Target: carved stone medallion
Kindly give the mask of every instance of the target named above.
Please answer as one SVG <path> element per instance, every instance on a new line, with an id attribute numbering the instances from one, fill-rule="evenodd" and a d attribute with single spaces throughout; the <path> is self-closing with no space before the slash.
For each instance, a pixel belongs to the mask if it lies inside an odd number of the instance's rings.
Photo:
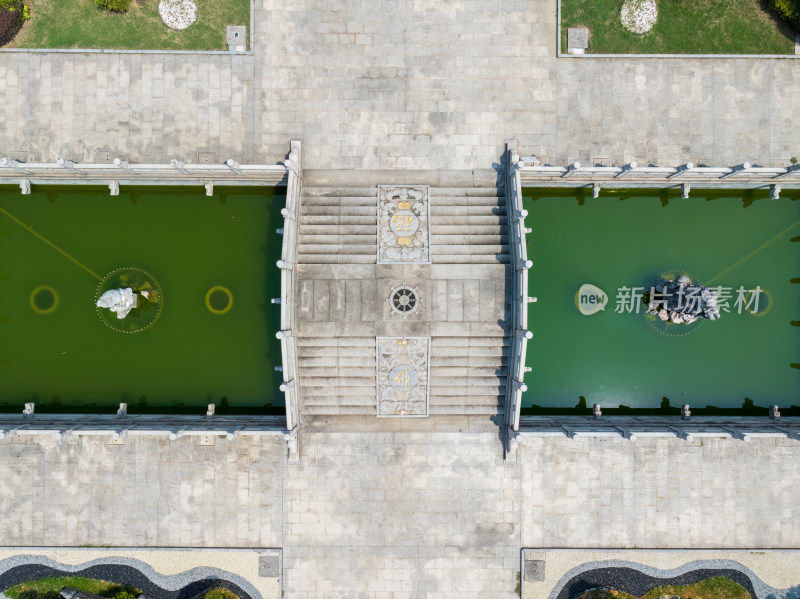
<path id="1" fill-rule="evenodd" d="M 386 264 L 409 263 L 430 263 L 429 212 L 429 186 L 378 186 L 378 251 L 377 262 Z"/>
<path id="2" fill-rule="evenodd" d="M 377 413 L 378 417 L 403 416 L 428 416 L 429 378 L 429 355 L 430 337 L 412 337 L 408 338 L 392 337 L 376 337 L 377 361 Z"/>

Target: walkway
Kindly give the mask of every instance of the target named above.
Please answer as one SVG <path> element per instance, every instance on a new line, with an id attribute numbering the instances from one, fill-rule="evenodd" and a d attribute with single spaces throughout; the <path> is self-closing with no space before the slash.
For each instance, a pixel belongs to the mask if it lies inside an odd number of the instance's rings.
<path id="1" fill-rule="evenodd" d="M 133 162 L 197 161 L 197 152 L 215 152 L 218 162 L 232 156 L 242 163 L 271 162 L 284 158 L 290 139 L 302 139 L 306 169 L 489 169 L 502 153 L 506 139 L 518 139 L 523 155 L 535 154 L 557 164 L 607 157 L 619 164 L 632 160 L 668 165 L 686 162 L 731 165 L 744 161 L 772 166 L 798 155 L 800 128 L 791 125 L 800 110 L 800 61 L 773 59 L 555 59 L 555 0 L 386 0 L 368 3 L 357 0 L 279 2 L 266 0 L 256 3 L 256 56 L 105 55 L 0 53 L 0 155 L 31 161 L 52 161 L 61 155 L 79 162 L 96 161 L 102 149 Z"/>
<path id="2" fill-rule="evenodd" d="M 800 484 L 800 442 L 755 437 L 750 443 L 720 439 L 686 442 L 676 438 L 646 438 L 633 443 L 619 438 L 524 438 L 515 464 L 503 463 L 496 427 L 484 417 L 437 416 L 426 419 L 377 420 L 371 416 L 310 418 L 301 439 L 303 454 L 299 464 L 286 464 L 284 444 L 279 437 L 242 437 L 199 448 L 196 438 L 162 439 L 132 436 L 124 446 L 107 445 L 107 437 L 67 437 L 59 444 L 49 435 L 0 439 L 0 467 L 6 481 L 0 490 L 0 525 L 5 545 L 109 545 L 251 547 L 284 547 L 284 588 L 288 599 L 381 597 L 380 592 L 396 597 L 513 597 L 521 547 L 728 548 L 780 548 L 800 546 L 800 522 L 792 517 L 796 509 L 795 490 Z"/>

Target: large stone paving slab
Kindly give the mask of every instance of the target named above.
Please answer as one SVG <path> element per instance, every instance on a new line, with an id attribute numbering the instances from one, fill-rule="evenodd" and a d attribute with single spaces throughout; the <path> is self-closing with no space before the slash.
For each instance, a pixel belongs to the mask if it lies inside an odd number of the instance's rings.
<path id="1" fill-rule="evenodd" d="M 690 443 L 677 438 L 653 438 L 631 442 L 618 437 L 536 438 L 525 435 L 520 450 L 524 504 L 522 544 L 527 547 L 643 548 L 781 548 L 800 546 L 800 522 L 794 517 L 797 507 L 795 489 L 800 479 L 795 464 L 800 454 L 800 443 L 780 438 L 755 438 L 749 443 L 731 439 L 698 439 Z"/>
<path id="2" fill-rule="evenodd" d="M 58 442 L 50 435 L 5 438 L 0 443 L 0 470 L 4 483 L 0 487 L 0 539 L 3 546 L 79 546 L 88 544 L 100 546 L 281 547 L 281 492 L 286 446 L 281 436 L 239 437 L 230 442 L 220 437 L 213 446 L 198 446 L 199 437 L 183 437 L 173 441 L 151 437 L 129 437 L 123 445 L 109 445 L 107 437 L 66 437 Z"/>

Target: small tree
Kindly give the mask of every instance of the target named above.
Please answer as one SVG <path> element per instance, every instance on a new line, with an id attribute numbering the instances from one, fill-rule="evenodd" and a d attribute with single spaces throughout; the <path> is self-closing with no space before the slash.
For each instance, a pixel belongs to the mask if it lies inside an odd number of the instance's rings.
<path id="1" fill-rule="evenodd" d="M 29 19 L 30 15 L 28 6 L 24 4 L 23 0 L 0 0 L 0 46 L 4 45 L 11 41 L 18 32 L 25 20 Z"/>
<path id="2" fill-rule="evenodd" d="M 769 0 L 770 7 L 777 12 L 780 17 L 792 25 L 797 29 L 800 29 L 800 0 Z"/>

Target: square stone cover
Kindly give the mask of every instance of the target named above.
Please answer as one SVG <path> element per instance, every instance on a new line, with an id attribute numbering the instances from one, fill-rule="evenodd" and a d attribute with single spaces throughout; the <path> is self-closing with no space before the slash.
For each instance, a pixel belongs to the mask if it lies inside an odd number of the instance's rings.
<path id="1" fill-rule="evenodd" d="M 247 42 L 246 39 L 246 26 L 227 26 L 227 44 L 230 46 L 241 46 L 246 47 Z"/>
<path id="2" fill-rule="evenodd" d="M 261 555 L 259 558 L 259 571 L 258 573 L 259 577 L 267 577 L 272 578 L 279 577 L 280 563 L 279 555 Z"/>
<path id="3" fill-rule="evenodd" d="M 588 47 L 589 30 L 585 27 L 579 28 L 568 28 L 567 45 L 568 51 L 572 51 L 574 49 L 587 49 Z"/>

